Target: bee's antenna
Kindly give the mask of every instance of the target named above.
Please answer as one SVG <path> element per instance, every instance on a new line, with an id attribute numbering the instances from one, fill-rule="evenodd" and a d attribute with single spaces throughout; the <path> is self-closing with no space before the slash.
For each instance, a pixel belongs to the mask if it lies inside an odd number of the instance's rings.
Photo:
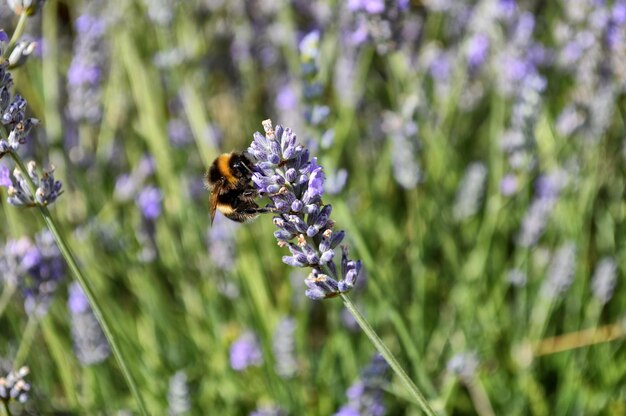
<path id="1" fill-rule="evenodd" d="M 252 163 L 252 156 L 248 151 L 244 151 L 240 153 L 251 163 Z M 246 163 L 243 163 L 244 167 L 251 173 L 255 173 L 255 171 L 249 167 Z"/>

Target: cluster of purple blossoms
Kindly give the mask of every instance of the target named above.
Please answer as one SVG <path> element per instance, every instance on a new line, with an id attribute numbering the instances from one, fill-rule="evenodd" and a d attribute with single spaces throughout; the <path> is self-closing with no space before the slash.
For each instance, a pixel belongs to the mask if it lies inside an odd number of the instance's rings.
<path id="1" fill-rule="evenodd" d="M 154 173 L 155 169 L 155 163 L 154 158 L 150 155 L 144 155 L 136 165 L 132 172 L 119 175 L 116 180 L 114 192 L 114 198 L 121 202 L 125 202 L 129 201 L 139 193 L 139 190 Z"/>
<path id="2" fill-rule="evenodd" d="M 32 249 L 32 243 L 27 237 L 23 237 L 17 240 L 8 240 L 0 252 L 0 270 L 2 270 L 2 274 L 1 279 L 5 285 L 14 287 L 18 285 L 20 278 L 26 274 L 30 263 L 27 259 L 26 254 Z"/>
<path id="3" fill-rule="evenodd" d="M 134 199 L 141 215 L 141 225 L 136 234 L 138 240 L 141 246 L 141 251 L 138 255 L 141 262 L 152 262 L 157 256 L 157 247 L 155 239 L 155 221 L 162 213 L 163 206 L 162 202 L 163 198 L 162 191 L 157 187 L 147 183 L 149 179 L 154 173 L 155 167 L 154 158 L 149 155 L 144 155 L 136 166 L 132 172 L 119 175 L 116 180 L 114 192 L 114 198 L 121 202 L 128 202 Z"/>
<path id="4" fill-rule="evenodd" d="M 319 45 L 320 41 L 320 32 L 316 30 L 305 35 L 299 43 L 299 52 L 301 69 L 304 85 L 302 94 L 305 106 L 304 118 L 311 130 L 315 132 L 315 137 L 311 140 L 311 145 L 316 147 L 319 146 L 324 149 L 329 148 L 333 143 L 335 134 L 333 129 L 326 128 L 330 114 L 330 108 L 324 103 L 322 98 L 324 87 L 319 81 L 319 65 L 318 63 L 320 51 Z"/>
<path id="5" fill-rule="evenodd" d="M 46 206 L 55 202 L 59 195 L 63 194 L 62 187 L 62 183 L 54 178 L 54 166 L 50 167 L 39 176 L 35 162 L 32 161 L 27 164 L 27 173 L 35 187 L 35 195 L 32 194 L 27 180 L 17 167 L 13 173 L 16 182 L 12 181 L 4 169 L 0 169 L 5 172 L 0 174 L 0 186 L 8 187 L 8 203 L 17 206 L 29 207 L 38 206 Z"/>
<path id="6" fill-rule="evenodd" d="M 283 378 L 287 379 L 293 377 L 296 373 L 298 369 L 298 364 L 295 355 L 295 340 L 294 335 L 296 328 L 296 323 L 295 319 L 288 317 L 283 317 L 278 323 L 274 332 L 272 342 L 272 348 L 275 358 L 275 369 L 277 374 Z"/>
<path id="7" fill-rule="evenodd" d="M 0 267 L 4 284 L 20 288 L 24 296 L 24 305 L 27 313 L 42 315 L 46 312 L 49 304 L 60 282 L 65 277 L 65 268 L 63 260 L 51 234 L 46 230 L 36 235 L 34 244 L 29 238 L 24 237 L 17 240 L 8 240 L 0 253 Z"/>
<path id="8" fill-rule="evenodd" d="M 335 130 L 327 127 L 330 114 L 330 107 L 324 103 L 323 96 L 324 87 L 319 80 L 319 66 L 318 62 L 320 51 L 319 45 L 320 41 L 320 33 L 317 29 L 303 36 L 299 44 L 301 70 L 304 81 L 303 96 L 305 106 L 304 119 L 315 136 L 309 141 L 311 148 L 315 149 L 319 148 L 323 150 L 331 147 L 335 137 Z M 327 194 L 337 194 L 342 190 L 347 180 L 347 171 L 343 169 L 337 169 L 329 173 L 326 189 Z"/>
<path id="9" fill-rule="evenodd" d="M 288 414 L 284 410 L 277 406 L 271 406 L 265 405 L 260 407 L 259 407 L 250 413 L 249 416 L 285 416 Z"/>
<path id="10" fill-rule="evenodd" d="M 144 218 L 151 221 L 155 220 L 162 214 L 162 200 L 163 198 L 161 190 L 157 187 L 149 184 L 140 191 L 136 198 L 136 202 Z"/>
<path id="11" fill-rule="evenodd" d="M 230 354 L 230 361 L 231 367 L 236 371 L 242 371 L 251 366 L 260 366 L 263 362 L 263 355 L 258 342 L 257 338 L 253 332 L 246 331 L 231 345 Z"/>
<path id="12" fill-rule="evenodd" d="M 543 283 L 541 289 L 541 294 L 548 299 L 554 299 L 566 292 L 573 282 L 575 274 L 576 262 L 576 245 L 572 242 L 567 242 L 559 247 L 552 258 L 546 279 Z"/>
<path id="13" fill-rule="evenodd" d="M 168 416 L 179 416 L 186 415 L 191 409 L 191 403 L 189 391 L 188 380 L 186 373 L 182 370 L 178 370 L 169 380 L 169 387 L 167 396 L 168 406 Z"/>
<path id="14" fill-rule="evenodd" d="M 388 364 L 381 356 L 376 354 L 369 365 L 363 370 L 359 379 L 346 392 L 348 403 L 336 412 L 334 416 L 356 416 L 361 415 L 382 416 L 387 412 L 383 402 L 383 387 L 387 382 L 386 373 L 388 368 Z"/>
<path id="15" fill-rule="evenodd" d="M 75 354 L 80 363 L 86 366 L 99 363 L 105 360 L 110 354 L 110 348 L 103 332 L 90 306 L 87 298 L 81 287 L 77 282 L 73 282 L 69 287 L 68 305 L 71 315 L 71 331 Z"/>
<path id="16" fill-rule="evenodd" d="M 608 256 L 601 259 L 596 266 L 591 283 L 591 288 L 594 298 L 598 300 L 603 305 L 607 303 L 611 298 L 616 285 L 617 273 L 617 264 L 613 258 Z"/>
<path id="17" fill-rule="evenodd" d="M 292 255 L 283 257 L 283 262 L 294 267 L 309 267 L 313 269 L 305 281 L 308 288 L 305 293 L 310 299 L 323 299 L 349 292 L 354 286 L 362 270 L 361 261 L 349 260 L 347 247 L 341 246 L 342 254 L 339 267 L 335 264 L 335 248 L 344 240 L 345 232 L 333 230 L 334 222 L 329 218 L 333 207 L 322 203 L 325 176 L 321 166 L 317 164 L 316 158 L 310 158 L 309 151 L 303 146 L 296 143 L 296 136 L 291 129 L 278 125 L 275 130 L 270 119 L 263 122 L 265 136 L 258 132 L 254 133 L 254 139 L 248 151 L 256 160 L 254 173 L 252 179 L 260 194 L 268 196 L 273 204 L 272 210 L 277 214 L 274 218 L 274 223 L 278 229 L 274 234 L 280 246 L 288 248 Z"/>
<path id="18" fill-rule="evenodd" d="M 53 236 L 47 229 L 35 235 L 35 244 L 30 246 L 21 261 L 27 273 L 18 281 L 24 295 L 24 306 L 27 313 L 41 315 L 45 314 L 56 290 L 66 274 L 65 263 L 57 246 Z"/>
<path id="19" fill-rule="evenodd" d="M 250 416 L 285 416 L 288 414 L 284 410 L 277 406 L 271 406 L 265 405 L 257 408 L 250 413 Z"/>
<path id="20" fill-rule="evenodd" d="M 378 54 L 384 54 L 397 49 L 402 38 L 403 18 L 404 13 L 409 9 L 409 0 L 351 0 L 347 2 L 347 8 L 353 18 L 350 31 L 348 35 L 351 44 L 358 45 L 368 42 L 374 43 Z"/>
<path id="21" fill-rule="evenodd" d="M 448 371 L 453 374 L 464 382 L 470 382 L 475 376 L 479 363 L 478 356 L 473 352 L 463 352 L 455 355 L 448 361 L 447 366 Z"/>
<path id="22" fill-rule="evenodd" d="M 595 142 L 610 127 L 616 107 L 615 103 L 618 95 L 624 91 L 626 84 L 624 57 L 624 42 L 626 31 L 626 3 L 622 0 L 611 2 L 588 0 L 580 0 L 571 5 L 566 4 L 564 8 L 563 20 L 554 25 L 554 37 L 556 44 L 556 65 L 566 73 L 571 73 L 575 81 L 574 87 L 567 105 L 563 109 L 557 120 L 557 131 L 562 135 L 567 136 L 576 134 Z"/>
<path id="23" fill-rule="evenodd" d="M 454 218 L 460 221 L 467 219 L 475 215 L 480 209 L 485 191 L 488 173 L 487 168 L 483 162 L 473 162 L 468 166 L 459 186 L 457 193 L 453 211 Z"/>
<path id="24" fill-rule="evenodd" d="M 18 371 L 11 371 L 5 376 L 0 378 L 0 401 L 4 403 L 5 407 L 10 401 L 16 401 L 24 404 L 28 398 L 28 394 L 30 390 L 30 385 L 24 380 L 25 376 L 29 374 L 29 369 L 26 367 L 21 367 Z"/>
<path id="25" fill-rule="evenodd" d="M 207 232 L 207 242 L 210 259 L 217 269 L 227 272 L 233 270 L 235 263 L 236 244 L 235 240 L 238 224 L 229 220 L 222 216 L 217 216 L 213 224 Z"/>
<path id="26" fill-rule="evenodd" d="M 548 222 L 553 209 L 556 204 L 563 189 L 567 185 L 568 179 L 567 172 L 557 169 L 548 174 L 540 176 L 537 180 L 535 186 L 535 195 L 528 210 L 524 216 L 517 240 L 518 244 L 523 247 L 530 247 L 535 245 L 543 234 Z"/>
<path id="27" fill-rule="evenodd" d="M 80 16 L 75 21 L 76 36 L 73 48 L 74 54 L 67 75 L 67 84 L 68 96 L 67 115 L 74 122 L 84 121 L 90 123 L 96 123 L 101 119 L 102 113 L 102 75 L 106 62 L 106 53 L 104 53 L 104 41 L 107 25 L 100 15 L 101 3 L 94 1 L 88 1 L 85 5 Z"/>
<path id="28" fill-rule="evenodd" d="M 417 156 L 421 148 L 421 142 L 419 138 L 419 129 L 414 116 L 419 100 L 418 94 L 413 94 L 406 99 L 398 112 L 387 112 L 383 113 L 382 130 L 391 140 L 392 163 L 394 179 L 405 189 L 414 189 L 423 177 L 423 173 Z"/>
<path id="29" fill-rule="evenodd" d="M 6 61 L 0 63 L 0 122 L 3 126 L 4 132 L 9 132 L 5 137 L 4 133 L 0 141 L 0 158 L 9 152 L 17 150 L 21 144 L 25 142 L 27 135 L 33 126 L 38 125 L 38 120 L 33 118 L 26 118 L 26 100 L 17 94 L 12 97 L 10 91 L 13 84 L 13 80 L 11 75 L 8 71 L 8 62 Z M 6 42 L 6 34 L 2 31 L 0 34 L 0 43 Z"/>

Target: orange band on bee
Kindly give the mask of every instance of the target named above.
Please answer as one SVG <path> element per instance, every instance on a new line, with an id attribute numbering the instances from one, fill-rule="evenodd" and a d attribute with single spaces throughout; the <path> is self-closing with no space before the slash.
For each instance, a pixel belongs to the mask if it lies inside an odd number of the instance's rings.
<path id="1" fill-rule="evenodd" d="M 237 183 L 237 178 L 231 174 L 230 165 L 229 167 L 230 154 L 224 154 L 219 156 L 217 162 L 219 171 L 230 184 L 234 184 Z"/>

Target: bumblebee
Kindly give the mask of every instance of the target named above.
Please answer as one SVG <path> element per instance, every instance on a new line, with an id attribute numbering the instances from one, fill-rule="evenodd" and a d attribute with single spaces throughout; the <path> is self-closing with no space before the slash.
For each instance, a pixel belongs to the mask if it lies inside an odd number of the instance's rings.
<path id="1" fill-rule="evenodd" d="M 221 212 L 226 217 L 237 222 L 246 222 L 251 220 L 261 213 L 272 212 L 272 208 L 260 208 L 255 201 L 259 195 L 257 190 L 253 187 L 251 180 L 253 171 L 252 161 L 243 153 L 233 152 L 222 154 L 216 158 L 204 177 L 205 186 L 210 190 L 210 210 L 211 224 L 213 224 L 216 210 Z"/>

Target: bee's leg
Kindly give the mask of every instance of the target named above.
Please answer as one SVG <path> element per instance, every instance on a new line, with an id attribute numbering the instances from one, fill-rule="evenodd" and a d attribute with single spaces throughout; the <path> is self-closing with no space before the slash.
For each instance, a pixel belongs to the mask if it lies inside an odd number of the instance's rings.
<path id="1" fill-rule="evenodd" d="M 259 197 L 259 194 L 258 190 L 254 189 L 250 189 L 252 190 L 247 190 L 242 193 L 242 196 L 245 198 L 249 198 L 253 199 Z"/>
<path id="2" fill-rule="evenodd" d="M 257 212 L 260 213 L 276 213 L 280 212 L 279 210 L 274 207 L 269 206 L 265 206 L 267 207 L 261 208 L 262 207 L 257 208 Z"/>
<path id="3" fill-rule="evenodd" d="M 241 208 L 237 209 L 237 211 L 243 213 L 253 215 L 265 213 L 274 213 L 281 212 L 276 209 L 277 208 L 267 206 L 262 208 L 257 206 L 255 207 L 251 207 Z"/>

